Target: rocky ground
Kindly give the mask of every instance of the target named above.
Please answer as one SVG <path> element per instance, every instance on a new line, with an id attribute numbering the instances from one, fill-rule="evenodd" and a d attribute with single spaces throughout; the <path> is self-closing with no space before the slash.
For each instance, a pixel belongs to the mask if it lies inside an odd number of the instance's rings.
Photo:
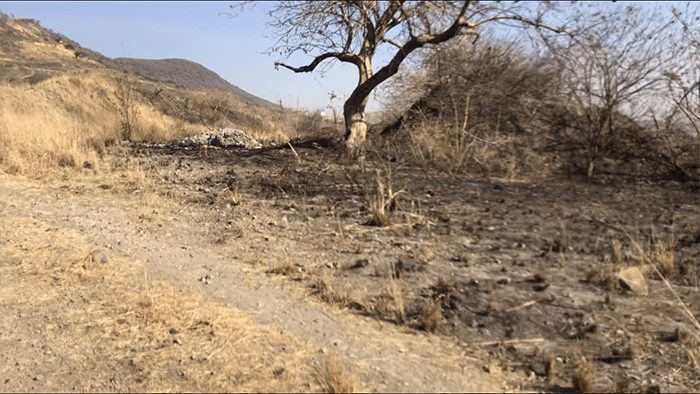
<path id="1" fill-rule="evenodd" d="M 698 262 L 700 258 L 700 208 L 697 184 L 629 177 L 609 170 L 593 177 L 560 176 L 529 183 L 433 174 L 388 162 L 369 161 L 366 168 L 337 165 L 337 154 L 326 141 L 278 147 L 258 145 L 247 148 L 212 137 L 207 144 L 131 145 L 124 167 L 137 162 L 144 179 L 133 183 L 85 178 L 32 189 L 12 177 L 2 180 L 3 214 L 19 211 L 57 227 L 74 229 L 108 255 L 123 255 L 144 260 L 149 273 L 181 288 L 197 289 L 223 305 L 235 307 L 302 340 L 321 353 L 337 348 L 359 376 L 361 390 L 378 391 L 611 391 L 696 392 L 700 390 Z M 51 373 L 27 372 L 29 365 L 13 361 L 25 348 L 18 345 L 3 352 L 3 376 L 12 376 L 4 385 L 6 392 L 67 388 L 40 384 Z M 3 348 L 13 339 L 18 326 L 4 323 Z M 127 378 L 119 388 L 104 386 L 109 391 L 131 386 Z M 44 358 L 39 352 L 27 364 Z M 41 337 L 28 328 L 26 336 Z M 4 300 L 5 313 L 13 304 Z"/>

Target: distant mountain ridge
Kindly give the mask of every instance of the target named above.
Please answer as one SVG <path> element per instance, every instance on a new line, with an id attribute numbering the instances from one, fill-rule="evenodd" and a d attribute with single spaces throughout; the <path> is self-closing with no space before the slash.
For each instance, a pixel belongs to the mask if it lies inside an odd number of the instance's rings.
<path id="1" fill-rule="evenodd" d="M 245 91 L 223 79 L 218 74 L 198 63 L 185 59 L 161 59 L 155 60 L 147 59 L 125 58 L 116 58 L 112 61 L 120 65 L 130 67 L 137 73 L 144 77 L 154 80 L 173 83 L 179 87 L 189 89 L 201 89 L 222 90 L 230 92 L 234 95 L 252 104 L 261 105 L 274 105 L 273 103 L 258 97 Z"/>

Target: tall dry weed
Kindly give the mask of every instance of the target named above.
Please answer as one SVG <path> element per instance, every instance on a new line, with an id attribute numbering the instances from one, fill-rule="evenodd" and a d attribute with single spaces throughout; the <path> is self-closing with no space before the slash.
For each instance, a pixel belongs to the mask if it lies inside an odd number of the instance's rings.
<path id="1" fill-rule="evenodd" d="M 321 366 L 317 368 L 314 376 L 322 391 L 326 393 L 352 393 L 357 391 L 358 387 L 358 381 L 356 376 L 346 371 L 342 355 L 338 354 L 332 350 L 325 358 Z"/>

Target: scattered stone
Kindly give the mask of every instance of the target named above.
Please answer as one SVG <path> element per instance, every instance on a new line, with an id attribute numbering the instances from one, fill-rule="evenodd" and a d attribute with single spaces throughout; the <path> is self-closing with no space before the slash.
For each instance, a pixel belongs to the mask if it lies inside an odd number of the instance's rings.
<path id="1" fill-rule="evenodd" d="M 93 261 L 101 264 L 105 264 L 109 263 L 109 258 L 105 251 L 101 249 L 96 249 L 91 252 L 91 257 Z"/>
<path id="2" fill-rule="evenodd" d="M 646 279 L 644 275 L 640 269 L 636 267 L 632 267 L 630 268 L 624 269 L 619 272 L 618 276 L 621 287 L 634 293 L 638 295 L 645 296 L 648 294 L 648 285 Z"/>
<path id="3" fill-rule="evenodd" d="M 354 264 L 349 267 L 349 269 L 358 269 L 366 267 L 369 263 L 370 262 L 366 259 L 358 259 Z"/>

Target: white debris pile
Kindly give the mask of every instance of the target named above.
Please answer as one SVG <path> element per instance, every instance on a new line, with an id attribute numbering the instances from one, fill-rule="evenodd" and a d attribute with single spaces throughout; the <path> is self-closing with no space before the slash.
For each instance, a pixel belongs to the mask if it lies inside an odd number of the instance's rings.
<path id="1" fill-rule="evenodd" d="M 180 142 L 182 145 L 189 146 L 194 146 L 207 145 L 225 148 L 241 148 L 258 149 L 263 147 L 263 144 L 256 139 L 248 135 L 242 130 L 228 128 L 226 129 L 214 130 L 198 135 L 186 138 Z"/>

